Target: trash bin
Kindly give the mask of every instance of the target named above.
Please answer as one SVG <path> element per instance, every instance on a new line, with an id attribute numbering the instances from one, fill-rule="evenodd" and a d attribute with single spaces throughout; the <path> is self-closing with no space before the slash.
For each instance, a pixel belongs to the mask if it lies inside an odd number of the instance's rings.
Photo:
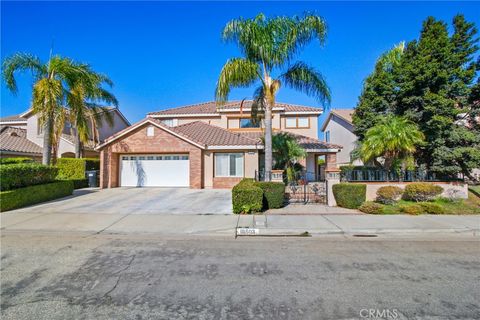
<path id="1" fill-rule="evenodd" d="M 94 170 L 92 171 L 86 171 L 88 182 L 89 187 L 98 187 L 98 171 Z"/>

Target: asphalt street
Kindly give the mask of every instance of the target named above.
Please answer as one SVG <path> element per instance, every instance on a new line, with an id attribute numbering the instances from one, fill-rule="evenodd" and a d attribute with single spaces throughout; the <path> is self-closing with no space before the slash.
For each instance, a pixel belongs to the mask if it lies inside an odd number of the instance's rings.
<path id="1" fill-rule="evenodd" d="M 330 236 L 311 238 L 239 238 L 235 240 L 230 237 L 170 237 L 134 234 L 122 235 L 71 233 L 3 231 L 1 239 L 1 319 L 8 319 L 374 319 L 415 319 L 478 319 L 480 315 L 480 242 L 474 237 L 446 237 L 419 239 L 382 238 L 347 238 L 339 236 Z"/>

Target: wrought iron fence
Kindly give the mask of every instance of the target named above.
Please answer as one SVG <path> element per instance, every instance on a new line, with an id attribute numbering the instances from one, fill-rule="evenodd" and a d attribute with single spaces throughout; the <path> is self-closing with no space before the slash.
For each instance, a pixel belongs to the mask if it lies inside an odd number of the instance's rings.
<path id="1" fill-rule="evenodd" d="M 413 170 L 389 171 L 378 169 L 356 169 L 352 170 L 341 170 L 341 181 L 350 182 L 377 182 L 396 181 L 400 182 L 441 181 L 454 181 L 463 180 L 460 178 L 441 175 L 434 172 L 430 172 L 426 170 L 419 170 L 421 169 Z"/>
<path id="2" fill-rule="evenodd" d="M 282 180 L 287 183 L 294 181 L 300 184 L 310 182 L 321 182 L 325 181 L 325 174 L 318 174 L 314 172 L 304 171 L 298 171 L 300 172 L 295 172 L 293 177 L 288 177 L 284 171 L 282 175 Z M 266 177 L 270 178 L 267 180 L 270 181 L 274 178 L 277 173 L 268 171 L 259 170 L 261 171 L 255 171 L 255 181 L 267 181 Z"/>

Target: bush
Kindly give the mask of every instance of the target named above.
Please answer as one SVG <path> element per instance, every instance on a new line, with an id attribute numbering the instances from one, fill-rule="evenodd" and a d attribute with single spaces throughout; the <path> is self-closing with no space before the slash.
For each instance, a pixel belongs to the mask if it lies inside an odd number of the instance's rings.
<path id="1" fill-rule="evenodd" d="M 393 186 L 383 186 L 385 187 L 380 187 L 377 191 L 377 196 L 376 201 L 383 204 L 393 204 L 398 201 L 401 197 L 403 193 L 403 189 L 399 187 Z"/>
<path id="2" fill-rule="evenodd" d="M 15 164 L 4 165 L 0 166 L 0 190 L 4 191 L 33 185 L 42 184 L 54 181 L 58 171 L 56 167 L 42 165 L 35 163 L 19 163 Z"/>
<path id="3" fill-rule="evenodd" d="M 405 200 L 409 200 L 417 202 L 430 201 L 443 192 L 443 188 L 437 185 L 432 184 L 423 182 L 416 182 L 418 183 L 413 183 L 406 186 L 403 196 Z"/>
<path id="4" fill-rule="evenodd" d="M 70 181 L 56 181 L 56 182 L 45 184 L 32 186 L 6 191 L 0 192 L 0 211 L 6 211 L 23 207 L 30 205 L 47 201 L 67 196 L 73 194 L 73 183 Z"/>
<path id="5" fill-rule="evenodd" d="M 424 212 L 424 210 L 421 205 L 416 204 L 413 204 L 409 205 L 404 205 L 400 207 L 400 211 L 404 213 L 412 215 L 416 215 L 420 214 Z"/>
<path id="6" fill-rule="evenodd" d="M 359 208 L 366 199 L 366 184 L 341 183 L 339 184 L 335 184 L 332 188 L 334 196 L 338 206 L 346 208 L 355 209 Z"/>
<path id="7" fill-rule="evenodd" d="M 436 203 L 426 202 L 422 202 L 424 203 L 419 203 L 419 204 L 423 209 L 424 212 L 430 214 L 443 214 L 445 213 L 445 209 L 440 205 Z"/>
<path id="8" fill-rule="evenodd" d="M 100 163 L 99 159 L 83 158 L 58 158 L 57 161 L 57 166 L 59 169 L 58 175 L 58 179 L 85 179 L 86 175 L 85 171 L 95 170 L 99 170 Z"/>
<path id="9" fill-rule="evenodd" d="M 20 157 L 16 158 L 0 158 L 0 165 L 4 165 L 22 163 L 27 163 L 34 162 L 34 160 L 30 158 L 24 157 Z"/>
<path id="10" fill-rule="evenodd" d="M 88 181 L 88 179 L 70 179 L 70 181 L 72 181 L 74 188 L 74 189 L 78 189 L 85 188 L 89 186 Z"/>
<path id="11" fill-rule="evenodd" d="M 257 212 L 262 210 L 263 204 L 263 191 L 261 188 L 254 185 L 254 181 L 243 181 L 247 179 L 243 179 L 242 181 L 233 187 L 232 192 L 232 199 L 233 211 L 235 214 L 244 213 Z"/>
<path id="12" fill-rule="evenodd" d="M 370 214 L 383 214 L 383 210 L 384 206 L 375 202 L 367 201 L 368 202 L 364 202 L 359 208 L 359 210 L 365 213 Z"/>
<path id="13" fill-rule="evenodd" d="M 267 209 L 280 208 L 284 206 L 285 187 L 284 183 L 280 182 L 256 182 L 253 184 L 263 190 L 263 209 Z"/>

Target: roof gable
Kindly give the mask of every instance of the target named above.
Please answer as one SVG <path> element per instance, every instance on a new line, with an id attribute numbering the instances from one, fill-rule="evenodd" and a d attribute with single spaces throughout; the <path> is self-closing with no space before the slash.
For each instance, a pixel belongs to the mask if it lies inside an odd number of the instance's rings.
<path id="1" fill-rule="evenodd" d="M 339 117 L 340 118 L 352 126 L 353 126 L 352 118 L 354 111 L 354 109 L 332 109 L 325 120 L 321 128 L 321 132 L 325 130 L 329 122 L 335 116 Z"/>

